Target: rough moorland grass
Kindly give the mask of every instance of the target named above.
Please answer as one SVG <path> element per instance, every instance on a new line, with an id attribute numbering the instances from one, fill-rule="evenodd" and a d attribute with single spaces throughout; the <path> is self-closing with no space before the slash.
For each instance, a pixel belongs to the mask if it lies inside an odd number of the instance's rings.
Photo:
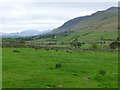
<path id="1" fill-rule="evenodd" d="M 37 50 L 29 48 L 19 48 L 20 52 L 20 53 L 15 52 L 14 53 L 12 48 L 3 48 L 3 55 L 2 53 L 3 59 L 3 88 L 18 88 L 20 87 L 25 88 L 27 87 L 32 88 L 30 87 L 39 88 L 103 88 L 107 88 L 118 87 L 118 75 L 118 58 L 117 53 L 88 52 L 75 52 L 75 51 L 71 53 L 65 51 L 61 51 L 49 50 Z M 55 65 L 59 63 L 61 64 L 61 68 L 55 69 Z M 100 71 L 104 71 L 104 74 L 100 74 L 103 73 Z"/>
<path id="2" fill-rule="evenodd" d="M 93 32 L 88 34 L 84 36 L 82 35 L 87 32 L 81 32 L 80 34 L 72 33 L 70 33 L 72 34 L 64 37 L 62 37 L 58 40 L 61 41 L 59 40 L 63 41 L 61 40 L 68 41 L 73 40 L 71 39 L 76 37 L 76 39 L 77 37 L 79 41 L 92 42 L 96 42 L 102 39 L 100 38 L 103 37 L 105 39 L 116 39 L 118 35 L 118 34 L 117 30 L 116 32 Z M 78 37 L 75 36 L 79 35 L 78 36 Z"/>
<path id="3" fill-rule="evenodd" d="M 79 41 L 90 42 L 97 42 L 101 40 L 101 38 L 108 39 L 117 39 L 118 35 L 118 32 L 116 31 L 111 31 L 107 32 L 109 31 L 103 32 L 99 31 L 89 32 L 91 31 L 87 32 L 89 31 L 85 31 L 81 32 L 75 32 L 68 34 L 70 35 L 64 36 L 58 36 L 56 40 L 59 42 L 63 42 L 61 41 L 66 42 L 64 41 L 68 42 L 74 40 L 76 37 Z M 41 38 L 43 39 L 38 39 L 32 40 L 33 45 L 34 44 L 37 44 L 41 42 L 45 43 L 46 42 L 52 42 L 48 40 L 51 38 L 43 38 L 45 39 Z M 84 36 L 85 33 L 89 33 L 85 35 Z"/>

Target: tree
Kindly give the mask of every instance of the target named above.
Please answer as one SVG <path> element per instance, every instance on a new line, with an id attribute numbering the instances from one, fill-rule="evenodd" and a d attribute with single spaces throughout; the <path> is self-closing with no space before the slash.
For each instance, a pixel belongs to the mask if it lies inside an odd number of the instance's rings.
<path id="1" fill-rule="evenodd" d="M 74 39 L 71 44 L 72 46 L 76 48 L 80 48 L 81 45 L 82 47 L 82 43 L 77 40 L 79 39 Z"/>
<path id="2" fill-rule="evenodd" d="M 120 37 L 117 37 L 118 42 L 120 39 Z"/>
<path id="3" fill-rule="evenodd" d="M 116 41 L 110 43 L 110 48 L 113 49 L 120 48 L 120 42 Z"/>

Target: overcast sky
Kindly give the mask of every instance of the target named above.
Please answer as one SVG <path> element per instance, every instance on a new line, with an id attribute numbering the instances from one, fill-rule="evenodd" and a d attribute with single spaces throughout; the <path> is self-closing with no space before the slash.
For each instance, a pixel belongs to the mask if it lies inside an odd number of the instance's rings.
<path id="1" fill-rule="evenodd" d="M 118 0 L 114 0 L 112 3 L 113 0 L 107 0 L 104 2 L 105 0 L 84 0 L 84 3 L 83 0 L 42 0 L 44 1 L 40 0 L 0 0 L 0 32 L 4 32 L 8 33 L 13 32 L 18 32 L 29 29 L 42 31 L 43 30 L 51 30 L 60 26 L 65 22 L 76 17 L 81 16 L 89 15 L 97 11 L 99 11 L 107 9 L 114 6 L 118 6 Z"/>

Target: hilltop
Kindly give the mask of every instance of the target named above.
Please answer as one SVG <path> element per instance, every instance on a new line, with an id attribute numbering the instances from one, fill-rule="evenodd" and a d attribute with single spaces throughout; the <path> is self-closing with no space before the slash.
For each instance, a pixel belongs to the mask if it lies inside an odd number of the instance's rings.
<path id="1" fill-rule="evenodd" d="M 118 7 L 112 7 L 108 9 L 103 11 L 98 11 L 88 16 L 77 17 L 70 20 L 66 22 L 61 26 L 57 27 L 59 28 L 54 29 L 49 33 L 45 35 L 41 36 L 42 35 L 38 36 L 37 37 L 36 35 L 37 39 L 36 42 L 43 41 L 55 41 L 62 42 L 66 41 L 68 42 L 73 40 L 77 38 L 79 41 L 92 42 L 100 41 L 102 39 L 100 38 L 109 39 L 116 39 L 118 36 Z M 38 37 L 40 38 L 39 40 Z"/>

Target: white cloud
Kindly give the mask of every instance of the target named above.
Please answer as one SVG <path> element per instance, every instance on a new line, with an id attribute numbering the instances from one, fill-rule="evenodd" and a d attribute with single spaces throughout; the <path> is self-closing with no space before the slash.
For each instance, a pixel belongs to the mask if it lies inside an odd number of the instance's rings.
<path id="1" fill-rule="evenodd" d="M 12 32 L 21 31 L 27 29 L 34 29 L 43 30 L 52 29 L 57 27 L 60 25 L 61 25 L 68 20 L 79 16 L 89 15 L 99 10 L 104 10 L 112 6 L 117 6 L 117 0 L 113 0 L 115 1 L 113 3 L 112 0 L 107 0 L 110 2 L 103 2 L 99 0 L 97 1 L 98 3 L 94 0 L 92 0 L 92 3 L 90 0 L 86 0 L 83 2 L 82 2 L 83 0 L 48 0 L 44 0 L 44 4 L 42 0 L 1 0 L 0 3 L 0 30 L 2 30 L 4 32 Z"/>

